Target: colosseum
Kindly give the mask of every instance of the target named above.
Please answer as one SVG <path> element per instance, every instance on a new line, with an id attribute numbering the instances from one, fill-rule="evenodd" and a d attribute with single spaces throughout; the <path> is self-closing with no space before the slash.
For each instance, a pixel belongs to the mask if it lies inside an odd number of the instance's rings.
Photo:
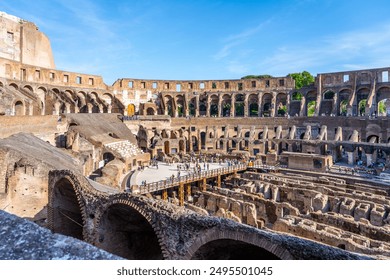
<path id="1" fill-rule="evenodd" d="M 23 223 L 27 220 L 52 232 L 75 238 L 122 258 L 137 259 L 390 259 L 390 253 L 390 99 L 389 67 L 385 68 L 318 74 L 310 85 L 297 89 L 293 77 L 265 77 L 228 80 L 151 80 L 120 78 L 111 86 L 105 84 L 102 77 L 56 69 L 49 39 L 33 23 L 1 12 L 0 45 L 0 202 L 2 221 Z M 26 244 L 11 237 L 24 239 L 29 233 L 8 233 L 17 230 L 17 226 L 3 226 L 0 258 L 36 258 L 51 259 L 50 255 L 12 255 L 11 244 Z M 99 258 L 109 258 L 102 253 Z"/>

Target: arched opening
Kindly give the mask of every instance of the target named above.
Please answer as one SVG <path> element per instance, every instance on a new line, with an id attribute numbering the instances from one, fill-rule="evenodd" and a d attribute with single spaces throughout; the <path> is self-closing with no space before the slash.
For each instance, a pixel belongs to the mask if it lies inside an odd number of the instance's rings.
<path id="1" fill-rule="evenodd" d="M 307 116 L 313 116 L 315 114 L 316 106 L 316 92 L 312 91 L 308 93 L 306 99 L 307 105 L 306 110 Z"/>
<path id="2" fill-rule="evenodd" d="M 155 115 L 155 112 L 153 108 L 147 108 L 146 112 L 148 116 L 149 115 Z"/>
<path id="3" fill-rule="evenodd" d="M 24 105 L 22 101 L 17 101 L 15 104 L 15 115 L 18 116 L 25 115 L 25 110 Z"/>
<path id="4" fill-rule="evenodd" d="M 185 114 L 185 105 L 184 96 L 180 95 L 176 97 L 177 99 L 176 98 L 177 110 L 177 116 L 179 117 L 183 117 Z"/>
<path id="5" fill-rule="evenodd" d="M 276 102 L 277 116 L 283 117 L 284 116 L 287 114 L 287 94 L 285 93 L 279 93 L 276 98 Z"/>
<path id="6" fill-rule="evenodd" d="M 52 199 L 52 229 L 54 233 L 58 233 L 76 238 L 82 240 L 83 238 L 83 221 L 80 206 L 78 202 L 77 196 L 73 187 L 72 183 L 66 178 L 62 178 L 54 185 Z"/>
<path id="7" fill-rule="evenodd" d="M 368 110 L 366 110 L 367 104 L 367 101 L 370 91 L 368 88 L 361 88 L 357 93 L 357 115 L 361 116 L 365 116 L 367 111 L 368 114 Z"/>
<path id="8" fill-rule="evenodd" d="M 348 113 L 348 101 L 350 97 L 351 93 L 350 89 L 342 89 L 338 94 L 338 103 L 339 101 L 338 110 L 339 108 L 338 114 L 341 116 L 346 116 Z M 352 114 L 352 111 L 349 113 Z"/>
<path id="9" fill-rule="evenodd" d="M 323 96 L 323 100 L 322 100 L 319 114 L 322 116 L 324 115 L 328 116 L 332 113 L 333 109 L 333 101 L 335 94 L 333 91 L 328 90 L 324 92 Z"/>
<path id="10" fill-rule="evenodd" d="M 205 149 L 206 147 L 206 132 L 202 132 L 200 133 L 201 141 L 201 149 Z"/>
<path id="11" fill-rule="evenodd" d="M 267 93 L 263 95 L 262 102 L 262 113 L 263 117 L 267 117 L 271 116 L 271 111 L 272 95 L 269 93 Z"/>
<path id="12" fill-rule="evenodd" d="M 339 115 L 342 116 L 346 116 L 347 114 L 347 106 L 348 102 L 347 100 L 343 100 L 340 102 L 339 113 L 340 111 Z"/>
<path id="13" fill-rule="evenodd" d="M 201 97 L 200 95 L 199 102 L 199 115 L 202 116 L 206 116 L 207 112 L 207 97 L 206 95 L 202 95 Z"/>
<path id="14" fill-rule="evenodd" d="M 218 96 L 214 95 L 213 95 L 210 100 L 210 116 L 215 117 L 217 117 L 219 113 L 218 102 Z"/>
<path id="15" fill-rule="evenodd" d="M 207 243 L 200 247 L 194 254 L 191 259 L 194 260 L 278 260 L 281 259 L 274 254 L 262 248 L 245 242 L 228 239 L 219 239 Z"/>
<path id="16" fill-rule="evenodd" d="M 235 115 L 236 117 L 240 117 L 244 116 L 245 108 L 245 102 L 244 104 L 245 98 L 243 94 L 237 94 L 235 98 Z"/>
<path id="17" fill-rule="evenodd" d="M 103 159 L 105 163 L 106 164 L 111 161 L 115 159 L 115 157 L 112 153 L 108 152 L 105 152 L 103 155 Z"/>
<path id="18" fill-rule="evenodd" d="M 230 116 L 231 106 L 231 99 L 230 95 L 224 95 L 222 99 L 222 116 L 224 117 L 228 117 Z"/>
<path id="19" fill-rule="evenodd" d="M 379 89 L 376 94 L 376 103 L 377 101 L 376 115 L 381 116 L 389 116 L 390 114 L 390 88 L 388 87 L 383 87 Z"/>
<path id="20" fill-rule="evenodd" d="M 367 142 L 372 143 L 379 143 L 379 137 L 376 135 L 371 135 L 367 137 Z"/>
<path id="21" fill-rule="evenodd" d="M 189 104 L 189 115 L 191 116 L 195 116 L 196 112 L 196 98 L 192 98 Z"/>
<path id="22" fill-rule="evenodd" d="M 365 116 L 367 103 L 367 99 L 363 99 L 359 101 L 358 106 L 358 115 L 361 116 Z"/>
<path id="23" fill-rule="evenodd" d="M 104 213 L 101 218 L 98 230 L 99 233 L 97 246 L 109 252 L 127 259 L 140 260 L 159 260 L 163 259 L 162 251 L 159 245 L 157 236 L 149 222 L 137 211 L 131 207 L 123 204 L 113 204 Z"/>
<path id="24" fill-rule="evenodd" d="M 175 115 L 174 102 L 172 97 L 170 96 L 166 96 L 166 104 L 165 102 L 166 110 L 166 114 L 172 117 L 176 116 Z"/>
<path id="25" fill-rule="evenodd" d="M 258 95 L 256 94 L 251 94 L 248 98 L 248 102 L 249 106 L 248 111 L 248 115 L 252 117 L 257 117 L 258 115 L 259 106 L 258 101 Z"/>

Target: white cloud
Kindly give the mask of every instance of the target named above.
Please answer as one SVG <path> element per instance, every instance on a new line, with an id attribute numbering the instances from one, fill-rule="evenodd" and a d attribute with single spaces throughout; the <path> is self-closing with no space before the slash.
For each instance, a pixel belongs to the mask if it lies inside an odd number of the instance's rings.
<path id="1" fill-rule="evenodd" d="M 284 46 L 277 49 L 277 51 L 267 57 L 258 66 L 263 70 L 260 72 L 275 73 L 285 75 L 292 72 L 296 72 L 311 69 L 329 69 L 331 66 L 336 71 L 344 70 L 383 67 L 385 62 L 389 64 L 390 60 L 389 44 L 390 46 L 390 24 L 383 24 L 374 30 L 357 30 L 320 39 L 318 42 L 312 42 L 292 47 L 288 47 Z"/>
<path id="2" fill-rule="evenodd" d="M 249 38 L 253 36 L 262 30 L 265 26 L 271 22 L 271 20 L 269 19 L 263 22 L 262 22 L 256 26 L 256 27 L 244 30 L 241 32 L 237 34 L 231 35 L 226 38 L 223 40 L 224 44 L 222 47 L 213 57 L 216 60 L 220 60 L 227 57 L 232 53 L 232 49 L 237 46 L 242 44 Z"/>

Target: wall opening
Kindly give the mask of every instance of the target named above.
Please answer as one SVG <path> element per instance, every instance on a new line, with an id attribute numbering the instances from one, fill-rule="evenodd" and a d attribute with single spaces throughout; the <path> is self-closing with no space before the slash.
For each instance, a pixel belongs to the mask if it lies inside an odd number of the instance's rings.
<path id="1" fill-rule="evenodd" d="M 240 241 L 233 240 L 227 239 L 222 239 L 209 242 L 200 247 L 195 253 L 192 257 L 193 260 L 280 260 L 277 256 L 263 248 L 247 243 Z"/>
<path id="2" fill-rule="evenodd" d="M 80 206 L 79 205 L 76 194 L 70 181 L 65 178 L 61 178 L 55 185 L 53 191 L 52 204 L 53 212 L 52 210 L 53 220 L 52 218 L 53 223 L 52 228 L 53 232 L 58 233 L 76 238 L 82 240 L 83 238 L 83 223 Z"/>
<path id="3" fill-rule="evenodd" d="M 99 233 L 97 246 L 109 252 L 128 259 L 139 260 L 159 260 L 163 259 L 162 251 L 158 242 L 158 238 L 149 222 L 137 211 L 128 205 L 120 204 L 114 204 L 107 209 L 101 218 L 98 230 Z"/>

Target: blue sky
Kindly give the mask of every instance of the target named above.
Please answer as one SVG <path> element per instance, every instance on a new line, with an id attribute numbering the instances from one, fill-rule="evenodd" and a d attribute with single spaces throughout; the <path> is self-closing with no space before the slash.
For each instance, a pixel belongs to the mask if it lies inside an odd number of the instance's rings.
<path id="1" fill-rule="evenodd" d="M 105 1 L 95 0 L 0 0 L 0 10 L 33 22 L 50 38 L 57 69 L 101 75 L 109 86 L 118 78 L 171 79 L 183 80 L 222 79 L 236 79 L 249 74 L 270 74 L 274 76 L 285 76 L 289 73 L 307 70 L 312 74 L 390 66 L 390 2 L 377 0 L 368 1 L 356 0 L 298 0 L 280 1 L 241 0 L 237 1 L 197 0 L 190 1 L 182 0 L 128 0 Z"/>

